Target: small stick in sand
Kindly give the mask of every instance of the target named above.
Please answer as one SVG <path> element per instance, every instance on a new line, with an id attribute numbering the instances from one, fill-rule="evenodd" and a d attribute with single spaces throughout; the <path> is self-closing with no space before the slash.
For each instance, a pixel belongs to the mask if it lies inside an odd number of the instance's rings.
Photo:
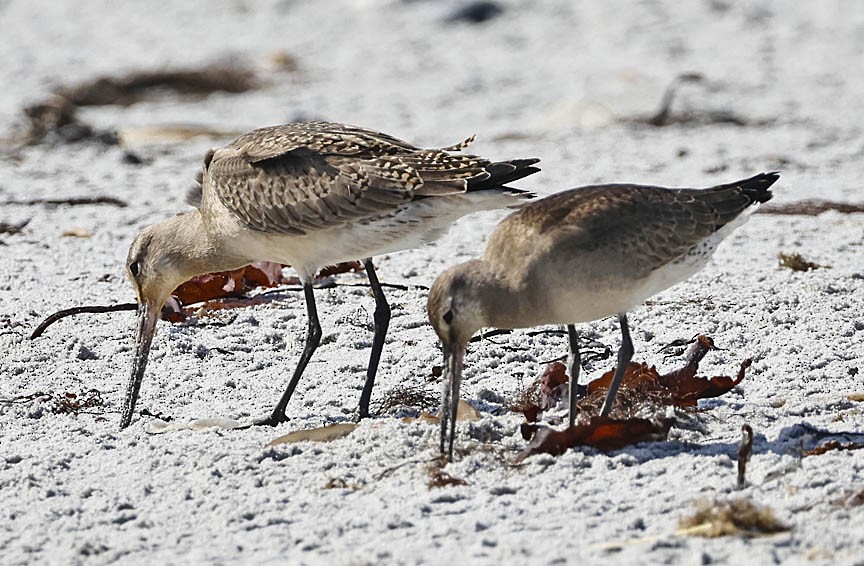
<path id="1" fill-rule="evenodd" d="M 124 311 L 132 311 L 138 308 L 137 303 L 124 303 L 122 304 L 103 306 L 83 306 L 75 307 L 58 311 L 49 316 L 41 322 L 31 334 L 30 339 L 34 339 L 42 335 L 48 326 L 63 318 L 83 313 L 100 313 Z"/>
<path id="2" fill-rule="evenodd" d="M 752 426 L 745 424 L 741 426 L 742 436 L 738 449 L 738 467 L 737 488 L 742 489 L 746 484 L 745 476 L 747 463 L 750 459 L 752 451 L 753 435 Z"/>

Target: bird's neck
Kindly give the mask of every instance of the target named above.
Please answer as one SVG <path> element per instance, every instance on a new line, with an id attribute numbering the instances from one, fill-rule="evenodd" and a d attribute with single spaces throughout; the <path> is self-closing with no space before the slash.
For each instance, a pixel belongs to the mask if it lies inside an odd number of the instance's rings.
<path id="1" fill-rule="evenodd" d="M 247 265 L 248 261 L 232 253 L 225 245 L 225 239 L 219 237 L 211 231 L 198 210 L 178 215 L 165 221 L 167 231 L 172 232 L 176 235 L 174 239 L 175 252 L 182 265 L 182 275 L 188 279 L 195 276 L 207 273 L 232 270 Z"/>
<path id="2" fill-rule="evenodd" d="M 513 277 L 511 272 L 494 272 L 487 263 L 481 260 L 476 260 L 472 265 L 472 271 L 475 276 L 471 285 L 475 288 L 476 298 L 480 305 L 483 315 L 482 326 L 490 328 L 510 329 L 524 326 L 519 322 L 531 318 L 530 313 L 533 307 L 532 295 L 525 293 L 522 282 Z"/>

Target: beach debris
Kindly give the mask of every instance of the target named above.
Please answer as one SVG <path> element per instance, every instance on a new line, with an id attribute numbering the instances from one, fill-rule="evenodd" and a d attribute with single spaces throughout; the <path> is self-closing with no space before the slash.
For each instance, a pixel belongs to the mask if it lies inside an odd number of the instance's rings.
<path id="1" fill-rule="evenodd" d="M 295 431 L 279 437 L 269 442 L 266 447 L 272 447 L 284 444 L 290 444 L 307 441 L 320 442 L 329 442 L 346 436 L 355 430 L 358 424 L 354 423 L 338 423 L 310 429 Z"/>
<path id="2" fill-rule="evenodd" d="M 748 423 L 741 426 L 742 435 L 737 452 L 737 466 L 738 470 L 737 481 L 737 488 L 742 489 L 746 483 L 746 470 L 747 464 L 750 460 L 752 452 L 753 436 L 753 432 L 752 428 Z"/>
<path id="3" fill-rule="evenodd" d="M 480 412 L 475 408 L 464 400 L 459 399 L 457 409 L 457 421 L 475 421 L 480 420 L 481 416 Z M 420 415 L 416 417 L 403 417 L 401 422 L 408 424 L 416 421 L 420 421 L 435 425 L 440 425 L 441 419 L 440 412 L 434 415 L 426 411 L 421 411 Z"/>
<path id="4" fill-rule="evenodd" d="M 662 418 L 648 419 L 635 417 L 623 419 L 595 416 L 586 424 L 578 424 L 561 431 L 531 423 L 523 423 L 521 428 L 523 437 L 531 440 L 515 459 L 515 463 L 519 463 L 531 455 L 544 453 L 556 456 L 563 454 L 570 448 L 580 446 L 589 446 L 604 451 L 611 451 L 641 442 L 665 440 L 675 420 L 671 418 Z"/>
<path id="5" fill-rule="evenodd" d="M 821 199 L 807 199 L 805 200 L 789 203 L 777 202 L 767 203 L 759 208 L 756 212 L 762 214 L 816 216 L 827 211 L 835 211 L 843 214 L 860 213 L 864 213 L 864 203 L 855 203 L 843 202 Z"/>
<path id="6" fill-rule="evenodd" d="M 92 411 L 91 409 L 102 407 L 104 403 L 101 396 L 101 392 L 95 389 L 91 389 L 81 393 L 68 392 L 62 393 L 56 393 L 36 392 L 31 394 L 18 396 L 13 398 L 0 400 L 2 404 L 30 403 L 34 402 L 38 403 L 48 411 L 54 414 L 71 414 L 75 415 L 84 414 L 101 414 L 101 411 Z"/>
<path id="7" fill-rule="evenodd" d="M 89 230 L 83 227 L 70 227 L 63 231 L 60 237 L 90 238 L 94 234 Z"/>
<path id="8" fill-rule="evenodd" d="M 145 428 L 146 432 L 153 434 L 162 434 L 170 432 L 185 431 L 202 431 L 212 429 L 228 430 L 243 429 L 248 428 L 251 424 L 245 424 L 230 418 L 202 418 L 183 423 L 170 423 L 160 419 L 156 419 L 148 423 Z"/>
<path id="9" fill-rule="evenodd" d="M 251 67 L 236 61 L 214 62 L 197 68 L 162 69 L 135 71 L 119 76 L 104 76 L 72 86 L 60 87 L 54 92 L 76 107 L 112 105 L 129 106 L 142 101 L 163 97 L 167 94 L 193 96 L 204 96 L 217 92 L 223 92 L 235 94 L 250 91 L 259 87 L 260 83 Z"/>
<path id="10" fill-rule="evenodd" d="M 202 124 L 160 124 L 156 125 L 132 126 L 121 126 L 117 133 L 121 144 L 126 147 L 159 144 L 171 144 L 199 138 L 211 139 L 213 140 L 234 138 L 242 134 L 244 130 L 218 127 Z"/>
<path id="11" fill-rule="evenodd" d="M 786 253 L 782 252 L 778 255 L 780 267 L 787 268 L 794 271 L 805 272 L 821 268 L 829 268 L 830 266 L 818 264 L 805 259 L 800 253 Z"/>
<path id="12" fill-rule="evenodd" d="M 17 223 L 0 222 L 0 234 L 5 234 L 14 235 L 19 233 L 28 225 L 31 220 L 29 218 Z"/>
<path id="13" fill-rule="evenodd" d="M 800 450 L 803 457 L 816 456 L 835 451 L 850 451 L 864 448 L 864 432 L 852 431 L 832 431 L 814 426 L 806 422 L 800 422 L 783 429 L 780 436 L 783 442 L 792 443 Z"/>
<path id="14" fill-rule="evenodd" d="M 169 322 L 178 323 L 186 321 L 193 313 L 187 305 L 203 302 L 203 306 L 194 310 L 195 312 L 247 306 L 258 304 L 264 300 L 258 297 L 246 298 L 247 293 L 260 287 L 271 287 L 294 283 L 296 279 L 282 277 L 281 270 L 284 265 L 261 262 L 237 270 L 199 276 L 181 285 L 175 292 L 163 308 L 161 318 Z M 58 311 L 45 318 L 30 335 L 31 340 L 41 336 L 48 327 L 60 319 L 85 313 L 102 313 L 137 310 L 137 303 L 122 303 L 113 305 L 102 306 L 96 305 L 74 307 Z M 323 269 L 318 278 L 361 269 L 362 265 L 357 262 L 347 262 Z M 230 298 L 243 298 L 246 300 L 230 302 Z"/>
<path id="15" fill-rule="evenodd" d="M 322 488 L 327 489 L 348 489 L 354 491 L 361 489 L 366 485 L 363 481 L 354 481 L 350 482 L 343 478 L 339 477 L 330 477 Z"/>
<path id="16" fill-rule="evenodd" d="M 467 3 L 459 7 L 455 10 L 446 18 L 446 22 L 450 23 L 457 22 L 465 22 L 473 24 L 483 23 L 503 14 L 504 10 L 497 2 L 476 0 Z"/>
<path id="17" fill-rule="evenodd" d="M 659 108 L 656 113 L 650 116 L 627 120 L 633 122 L 658 127 L 663 127 L 675 124 L 730 124 L 738 126 L 745 126 L 750 125 L 751 121 L 729 110 L 704 110 L 683 112 L 679 114 L 672 114 L 672 105 L 681 87 L 686 84 L 697 84 L 711 87 L 712 85 L 701 72 L 687 72 L 679 75 L 674 78 L 664 92 Z M 760 121 L 761 124 L 767 121 Z"/>
<path id="18" fill-rule="evenodd" d="M 864 441 L 843 443 L 836 440 L 829 440 L 813 448 L 803 451 L 803 455 L 808 456 L 812 456 L 821 455 L 831 451 L 850 451 L 864 448 Z"/>
<path id="19" fill-rule="evenodd" d="M 195 277 L 185 282 L 175 289 L 172 294 L 182 306 L 228 297 L 236 297 L 241 296 L 258 287 L 274 287 L 286 283 L 286 278 L 282 277 L 282 264 L 270 262 L 257 262 L 234 270 L 207 274 Z"/>
<path id="20" fill-rule="evenodd" d="M 443 469 L 448 463 L 447 459 L 438 456 L 427 463 L 425 470 L 429 478 L 427 485 L 429 489 L 435 488 L 455 486 L 461 486 L 470 485 L 467 481 L 461 478 L 455 477 L 444 471 Z"/>
<path id="21" fill-rule="evenodd" d="M 839 506 L 848 508 L 853 507 L 858 507 L 864 505 L 864 488 L 852 492 L 848 492 L 843 496 L 834 500 L 833 503 Z"/>
<path id="22" fill-rule="evenodd" d="M 376 410 L 378 414 L 390 413 L 396 411 L 403 410 L 418 409 L 421 411 L 428 411 L 435 408 L 440 402 L 439 395 L 433 393 L 427 390 L 424 385 L 417 385 L 406 383 L 399 387 L 391 389 L 385 393 Z"/>
<path id="23" fill-rule="evenodd" d="M 203 97 L 215 92 L 240 93 L 258 88 L 261 84 L 252 67 L 234 61 L 212 63 L 198 68 L 164 69 L 137 71 L 118 76 L 104 76 L 75 85 L 58 87 L 50 97 L 23 108 L 27 123 L 27 131 L 22 135 L 24 145 L 33 145 L 47 141 L 70 143 L 84 141 L 94 141 L 107 145 L 116 145 L 120 139 L 114 131 L 96 129 L 78 118 L 77 112 L 80 107 L 111 105 L 127 106 L 146 100 L 153 100 L 167 95 Z"/>
<path id="24" fill-rule="evenodd" d="M 790 531 L 792 527 L 778 519 L 770 507 L 759 505 L 747 498 L 710 500 L 704 499 L 694 502 L 695 512 L 679 521 L 679 528 L 676 534 L 711 538 L 741 535 L 747 537 L 763 536 Z"/>
<path id="25" fill-rule="evenodd" d="M 626 369 L 613 413 L 615 418 L 594 417 L 561 431 L 553 430 L 548 426 L 560 423 L 560 417 L 552 415 L 542 422 L 543 414 L 559 407 L 568 397 L 569 380 L 564 364 L 556 361 L 548 365 L 541 376 L 517 397 L 516 401 L 508 407 L 511 411 L 523 413 L 527 421 L 521 425 L 522 436 L 530 443 L 517 458 L 518 462 L 535 453 L 562 454 L 568 447 L 589 446 L 603 450 L 612 450 L 643 441 L 665 439 L 675 419 L 665 418 L 665 406 L 692 408 L 696 406 L 699 399 L 721 396 L 731 390 L 742 381 L 752 360 L 746 359 L 741 363 L 737 377 L 719 376 L 710 378 L 696 377 L 698 365 L 708 351 L 717 349 L 710 336 L 700 335 L 693 339 L 683 367 L 662 375 L 655 368 L 644 363 L 631 362 Z M 580 416 L 596 415 L 604 398 L 613 374 L 612 369 L 586 386 L 584 395 L 577 402 L 576 408 Z"/>
<path id="26" fill-rule="evenodd" d="M 678 90 L 682 84 L 689 83 L 698 83 L 704 81 L 704 77 L 701 73 L 692 72 L 681 74 L 674 78 L 665 91 L 658 111 L 652 116 L 645 121 L 649 124 L 658 127 L 667 125 L 670 119 L 671 107 Z"/>
<path id="27" fill-rule="evenodd" d="M 427 484 L 430 489 L 433 488 L 455 486 L 464 486 L 469 484 L 466 480 L 452 476 L 448 473 L 439 469 L 430 473 L 430 478 Z"/>
<path id="28" fill-rule="evenodd" d="M 21 205 L 25 206 L 44 205 L 52 207 L 59 206 L 78 206 L 101 205 L 109 205 L 124 208 L 128 206 L 126 202 L 111 196 L 98 196 L 94 197 L 85 197 L 55 198 L 40 198 L 17 201 L 5 201 L 1 204 L 8 205 Z"/>
<path id="29" fill-rule="evenodd" d="M 65 309 L 55 312 L 44 319 L 33 331 L 30 336 L 31 341 L 32 340 L 42 335 L 49 326 L 60 319 L 85 313 L 93 313 L 98 314 L 110 312 L 128 311 L 137 310 L 138 306 L 137 303 L 124 303 L 115 305 L 101 306 L 82 306 Z"/>

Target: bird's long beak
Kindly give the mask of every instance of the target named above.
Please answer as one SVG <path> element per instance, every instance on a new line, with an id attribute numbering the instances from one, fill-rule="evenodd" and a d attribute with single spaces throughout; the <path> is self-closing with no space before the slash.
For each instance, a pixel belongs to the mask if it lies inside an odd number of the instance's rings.
<path id="1" fill-rule="evenodd" d="M 452 461 L 455 430 L 459 399 L 465 347 L 461 345 L 450 347 L 445 346 L 444 357 L 444 373 L 441 415 L 441 444 L 440 449 L 442 454 L 447 454 L 448 460 Z"/>
<path id="2" fill-rule="evenodd" d="M 152 340 L 161 309 L 152 302 L 145 300 L 138 304 L 138 329 L 135 356 L 133 362 L 131 376 L 128 383 L 120 426 L 121 429 L 126 428 L 131 422 L 135 406 L 144 374 Z"/>

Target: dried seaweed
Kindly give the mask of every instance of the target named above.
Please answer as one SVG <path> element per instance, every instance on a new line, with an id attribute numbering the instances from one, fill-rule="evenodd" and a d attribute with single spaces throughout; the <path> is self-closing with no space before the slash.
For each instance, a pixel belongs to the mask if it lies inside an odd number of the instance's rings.
<path id="1" fill-rule="evenodd" d="M 0 234 L 5 234 L 14 235 L 20 233 L 29 223 L 31 219 L 27 219 L 18 223 L 14 223 L 0 222 Z"/>
<path id="2" fill-rule="evenodd" d="M 794 271 L 805 272 L 821 268 L 826 268 L 831 266 L 817 264 L 807 260 L 799 253 L 788 253 L 781 252 L 778 257 L 780 266 Z"/>
<path id="3" fill-rule="evenodd" d="M 736 377 L 720 376 L 709 378 L 696 377 L 698 365 L 708 351 L 717 349 L 710 337 L 701 335 L 696 337 L 686 356 L 686 364 L 680 368 L 662 375 L 655 368 L 643 363 L 630 362 L 623 376 L 615 410 L 620 416 L 634 416 L 647 405 L 672 405 L 680 407 L 695 407 L 699 399 L 715 397 L 725 394 L 741 382 L 753 360 L 746 359 L 742 362 Z M 524 391 L 510 407 L 515 412 L 522 412 L 530 423 L 535 421 L 542 412 L 557 406 L 567 393 L 567 383 L 570 379 L 566 376 L 564 365 L 558 361 L 547 366 L 542 376 Z M 615 369 L 608 371 L 587 385 L 586 395 L 576 403 L 579 413 L 595 414 L 603 402 Z"/>
<path id="4" fill-rule="evenodd" d="M 769 507 L 758 505 L 748 499 L 742 498 L 726 500 L 700 500 L 694 503 L 696 509 L 693 515 L 680 520 L 678 534 L 715 538 L 723 536 L 740 535 L 751 537 L 769 535 L 788 531 L 792 528 L 775 517 L 773 510 Z"/>
<path id="5" fill-rule="evenodd" d="M 790 203 L 774 202 L 763 205 L 758 208 L 757 213 L 764 214 L 816 216 L 827 211 L 834 211 L 845 214 L 856 213 L 864 213 L 864 203 L 851 203 L 827 200 L 823 199 L 809 199 Z"/>
<path id="6" fill-rule="evenodd" d="M 179 286 L 162 310 L 161 319 L 174 323 L 185 322 L 192 314 L 192 310 L 183 306 L 203 302 L 205 310 L 214 310 L 259 304 L 264 301 L 255 297 L 246 300 L 246 293 L 261 287 L 272 287 L 293 283 L 296 279 L 283 277 L 281 273 L 282 265 L 269 262 L 260 262 L 233 271 L 221 272 L 199 276 Z M 84 313 L 101 313 L 136 310 L 138 306 L 135 302 L 106 306 L 82 306 L 65 309 L 55 312 L 42 321 L 31 334 L 30 339 L 34 339 L 42 335 L 48 326 L 63 318 Z M 320 277 L 357 270 L 363 266 L 356 262 L 346 262 L 322 270 Z M 245 300 L 232 302 L 225 299 L 244 299 Z"/>
<path id="7" fill-rule="evenodd" d="M 2 203 L 5 205 L 18 205 L 31 206 L 35 205 L 58 206 L 64 205 L 69 206 L 109 205 L 124 208 L 128 206 L 126 202 L 111 196 L 98 196 L 94 197 L 74 197 L 58 199 L 56 198 L 41 198 L 18 201 L 6 201 Z"/>
<path id="8" fill-rule="evenodd" d="M 167 309 L 163 311 L 163 318 L 172 322 L 182 322 L 192 315 L 192 311 L 183 307 L 194 304 L 205 303 L 202 307 L 194 310 L 217 310 L 257 304 L 265 300 L 257 297 L 248 298 L 248 293 L 259 288 L 268 288 L 300 284 L 299 277 L 284 277 L 281 270 L 288 265 L 269 262 L 256 262 L 236 270 L 219 272 L 197 276 L 179 286 L 172 294 L 172 300 L 166 304 Z M 320 271 L 315 280 L 317 282 L 337 274 L 362 270 L 363 266 L 359 262 L 352 261 L 326 267 Z M 242 301 L 228 301 L 224 299 L 242 299 Z"/>
<path id="9" fill-rule="evenodd" d="M 353 491 L 356 491 L 365 487 L 365 483 L 357 481 L 349 482 L 343 478 L 330 477 L 322 488 L 327 489 L 349 489 Z"/>
<path id="10" fill-rule="evenodd" d="M 864 448 L 864 442 L 852 442 L 844 443 L 834 440 L 829 440 L 820 445 L 813 448 L 803 451 L 803 455 L 808 456 L 812 456 L 821 455 L 831 451 L 850 451 Z"/>
<path id="11" fill-rule="evenodd" d="M 242 93 L 259 87 L 260 83 L 252 69 L 236 63 L 213 63 L 199 68 L 139 71 L 116 77 L 101 77 L 76 85 L 58 87 L 50 97 L 23 108 L 27 121 L 27 130 L 21 137 L 24 145 L 33 145 L 48 140 L 69 143 L 83 141 L 94 141 L 108 145 L 117 144 L 119 140 L 115 132 L 108 130 L 98 130 L 78 118 L 77 112 L 80 107 L 89 106 L 116 105 L 126 106 L 165 95 L 202 97 L 215 92 Z"/>
<path id="12" fill-rule="evenodd" d="M 443 470 L 443 467 L 447 465 L 448 461 L 442 457 L 436 457 L 426 467 L 426 472 L 429 476 L 429 480 L 427 484 L 430 489 L 433 488 L 453 486 L 459 486 L 470 485 L 463 479 L 452 476 Z"/>
<path id="13" fill-rule="evenodd" d="M 407 383 L 399 387 L 387 391 L 380 402 L 375 412 L 379 414 L 391 413 L 395 411 L 409 409 L 415 409 L 421 411 L 428 411 L 436 407 L 440 401 L 438 395 L 431 393 L 422 385 L 412 385 Z"/>
<path id="14" fill-rule="evenodd" d="M 518 461 L 537 453 L 561 454 L 569 447 L 585 445 L 608 450 L 644 441 L 665 439 L 672 421 L 661 416 L 666 405 L 688 408 L 695 407 L 699 399 L 719 396 L 729 391 L 742 381 L 752 360 L 744 360 L 736 377 L 719 376 L 708 379 L 695 376 L 698 365 L 708 351 L 717 349 L 710 337 L 700 335 L 695 338 L 683 367 L 662 375 L 655 368 L 643 363 L 631 362 L 625 371 L 613 411 L 614 418 L 592 418 L 585 423 L 585 415 L 597 415 L 606 396 L 613 369 L 588 384 L 585 395 L 577 401 L 576 409 L 581 422 L 561 432 L 548 428 L 548 424 L 557 424 L 557 417 L 550 417 L 547 424 L 538 424 L 544 412 L 559 406 L 568 396 L 568 378 L 563 364 L 555 361 L 547 366 L 542 376 L 525 389 L 508 408 L 525 416 L 526 420 L 521 429 L 522 435 L 530 443 L 519 456 Z"/>
<path id="15" fill-rule="evenodd" d="M 815 456 L 834 451 L 849 451 L 864 448 L 864 432 L 854 431 L 832 431 L 816 427 L 805 422 L 795 424 L 792 430 L 795 436 L 800 438 L 801 456 Z"/>
<path id="16" fill-rule="evenodd" d="M 73 86 L 60 88 L 55 92 L 76 107 L 89 106 L 116 105 L 127 106 L 165 94 L 192 96 L 204 96 L 216 92 L 241 93 L 258 88 L 260 83 L 251 69 L 236 63 L 212 63 L 198 68 L 137 71 L 117 77 L 105 76 Z"/>
<path id="17" fill-rule="evenodd" d="M 531 441 L 515 459 L 516 464 L 532 455 L 542 453 L 561 455 L 570 448 L 578 446 L 589 446 L 605 451 L 616 450 L 639 442 L 665 440 L 671 427 L 675 423 L 673 418 L 656 418 L 651 420 L 642 418 L 617 419 L 608 417 L 595 416 L 586 424 L 578 424 L 561 431 L 528 423 L 522 425 L 522 437 L 531 437 Z"/>
<path id="18" fill-rule="evenodd" d="M 40 404 L 53 414 L 71 414 L 75 415 L 84 414 L 98 414 L 102 412 L 89 410 L 104 406 L 100 391 L 91 389 L 79 394 L 71 392 L 57 393 L 36 392 L 32 394 L 19 396 L 9 399 L 0 400 L 4 404 L 28 403 L 35 402 Z"/>
<path id="19" fill-rule="evenodd" d="M 438 470 L 430 473 L 430 478 L 427 484 L 429 488 L 470 485 L 463 479 L 452 476 L 442 470 Z"/>
<path id="20" fill-rule="evenodd" d="M 182 305 L 188 305 L 226 297 L 239 297 L 258 287 L 273 287 L 283 284 L 286 280 L 282 275 L 282 265 L 270 262 L 258 262 L 230 271 L 211 273 L 195 277 L 177 287 L 172 294 Z"/>

